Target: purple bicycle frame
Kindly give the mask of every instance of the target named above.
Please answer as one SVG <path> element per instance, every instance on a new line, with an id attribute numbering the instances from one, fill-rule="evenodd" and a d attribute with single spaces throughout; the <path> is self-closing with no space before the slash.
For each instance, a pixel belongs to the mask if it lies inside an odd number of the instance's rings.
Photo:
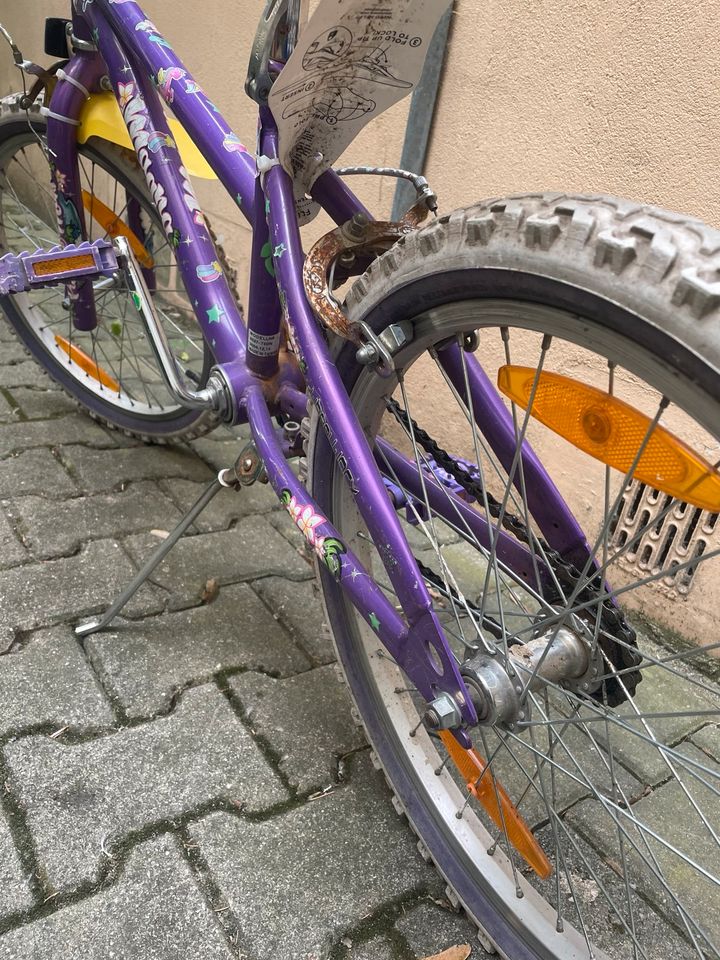
<path id="1" fill-rule="evenodd" d="M 86 238 L 75 128 L 85 98 L 81 88 L 98 91 L 103 77 L 109 78 L 166 234 L 174 248 L 179 270 L 205 339 L 233 392 L 236 422 L 248 421 L 271 484 L 320 558 L 387 649 L 425 698 L 432 701 L 442 690 L 454 697 L 466 725 L 477 723 L 475 712 L 378 468 L 303 290 L 302 270 L 304 260 L 291 179 L 278 163 L 278 134 L 270 109 L 260 107 L 258 145 L 264 173 L 259 177 L 257 159 L 240 142 L 216 108 L 134 0 L 75 0 L 74 30 L 77 37 L 95 42 L 98 52 L 75 52 L 65 71 L 72 81 L 58 82 L 49 107 L 48 141 L 55 158 L 54 176 L 61 230 L 69 243 Z M 401 616 L 292 472 L 271 417 L 276 411 L 304 417 L 308 398 L 315 404 L 334 451 L 402 607 Z M 200 150 L 253 229 L 250 287 L 247 325 L 222 274 L 207 282 L 207 269 L 215 250 L 190 182 L 172 140 L 158 95 L 162 96 Z M 523 448 L 524 476 L 537 497 L 537 520 L 555 549 L 588 549 L 582 532 L 533 452 Z M 512 458 L 516 443 L 513 423 L 480 367 L 469 357 L 470 387 L 478 426 L 487 431 L 501 462 Z M 328 171 L 317 180 L 311 193 L 339 225 L 359 211 L 368 213 L 335 173 Z M 489 543 L 487 521 L 447 490 L 432 503 L 441 512 L 460 512 L 480 543 Z M 532 569 L 528 550 L 500 530 L 496 552 L 527 579 Z M 74 289 L 76 325 L 91 330 L 97 323 L 90 284 Z M 385 444 L 382 450 L 404 476 L 410 493 L 421 495 L 415 466 Z M 293 332 L 303 371 L 281 341 L 283 318 Z M 465 391 L 456 358 L 447 350 L 446 370 L 462 397 Z M 268 243 L 272 254 L 272 271 L 262 251 Z"/>

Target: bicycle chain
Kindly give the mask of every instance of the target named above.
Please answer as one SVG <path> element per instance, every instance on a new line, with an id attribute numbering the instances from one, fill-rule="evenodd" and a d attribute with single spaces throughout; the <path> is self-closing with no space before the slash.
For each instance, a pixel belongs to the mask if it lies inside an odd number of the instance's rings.
<path id="1" fill-rule="evenodd" d="M 544 553 L 543 562 L 552 568 L 557 584 L 574 592 L 582 572 L 541 538 L 529 532 L 524 522 L 517 516 L 504 510 L 502 504 L 461 464 L 411 418 L 395 399 L 386 400 L 386 406 L 398 422 L 433 459 L 445 471 L 471 496 L 481 503 L 487 502 L 490 515 L 501 522 L 502 527 L 534 551 L 534 540 Z M 618 609 L 603 603 L 600 619 L 601 635 L 599 641 L 604 653 L 616 669 L 621 670 L 637 667 L 641 660 L 635 631 L 626 621 Z M 637 685 L 643 679 L 640 670 L 630 670 L 623 674 L 622 682 L 612 677 L 604 681 L 600 689 L 591 695 L 611 707 L 619 705 L 634 695 Z M 543 598 L 550 603 L 562 602 L 562 595 L 553 584 L 551 594 L 547 586 L 542 586 Z M 594 599 L 591 582 L 577 593 L 574 602 L 581 603 Z M 623 642 L 612 643 L 613 636 Z"/>

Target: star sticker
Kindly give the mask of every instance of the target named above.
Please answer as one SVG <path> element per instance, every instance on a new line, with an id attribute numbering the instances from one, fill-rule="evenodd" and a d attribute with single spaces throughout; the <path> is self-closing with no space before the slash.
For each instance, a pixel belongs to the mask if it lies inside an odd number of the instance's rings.
<path id="1" fill-rule="evenodd" d="M 119 71 L 125 74 L 130 73 L 132 72 L 132 68 L 127 64 Z"/>
<path id="2" fill-rule="evenodd" d="M 208 319 L 210 323 L 220 323 L 221 319 L 226 315 L 224 309 L 215 304 L 211 308 L 206 311 Z"/>
<path id="3" fill-rule="evenodd" d="M 355 568 L 353 568 L 350 575 L 352 580 L 354 580 L 359 576 L 361 576 L 360 572 Z"/>
<path id="4" fill-rule="evenodd" d="M 281 258 L 286 250 L 287 249 L 284 243 L 281 243 L 275 247 L 273 251 L 273 258 Z"/>
<path id="5" fill-rule="evenodd" d="M 372 628 L 378 633 L 380 622 L 375 613 L 371 612 L 368 618 L 368 620 Z"/>
<path id="6" fill-rule="evenodd" d="M 193 239 L 189 236 L 188 236 L 181 242 L 184 244 L 188 246 L 193 242 Z"/>

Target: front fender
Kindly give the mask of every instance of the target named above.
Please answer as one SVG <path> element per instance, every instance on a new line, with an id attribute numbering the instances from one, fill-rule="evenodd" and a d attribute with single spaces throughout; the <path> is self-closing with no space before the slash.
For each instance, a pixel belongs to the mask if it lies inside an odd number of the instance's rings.
<path id="1" fill-rule="evenodd" d="M 84 143 L 92 137 L 103 139 L 133 151 L 133 146 L 116 100 L 114 94 L 110 92 L 91 94 L 81 110 L 77 139 L 79 143 Z M 169 127 L 185 168 L 191 176 L 212 180 L 217 178 L 210 166 L 179 122 L 174 118 L 169 118 Z"/>

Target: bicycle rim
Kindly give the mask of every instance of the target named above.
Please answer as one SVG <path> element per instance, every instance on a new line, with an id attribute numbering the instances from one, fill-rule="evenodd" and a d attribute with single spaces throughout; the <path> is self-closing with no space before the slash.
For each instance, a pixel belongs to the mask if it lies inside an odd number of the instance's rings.
<path id="1" fill-rule="evenodd" d="M 5 310 L 32 352 L 65 387 L 92 410 L 122 426 L 148 431 L 181 429 L 199 415 L 180 406 L 169 392 L 122 274 L 94 283 L 98 325 L 94 331 L 78 331 L 73 323 L 74 302 L 61 285 L 14 296 Z M 151 206 L 137 184 L 96 151 L 84 147 L 79 162 L 89 240 L 112 237 L 120 231 L 129 234 L 147 269 L 153 298 L 178 363 L 194 385 L 205 380 L 212 361 L 189 304 L 175 262 L 174 252 Z M 57 245 L 57 221 L 54 192 L 44 151 L 36 136 L 28 128 L 0 143 L 0 242 L 4 251 L 16 252 Z"/>
<path id="2" fill-rule="evenodd" d="M 718 561 L 711 539 L 717 516 L 659 493 L 643 519 L 654 489 L 580 451 L 519 407 L 510 404 L 519 438 L 530 441 L 583 526 L 620 603 L 639 630 L 642 682 L 613 708 L 600 688 L 592 698 L 578 686 L 546 681 L 528 694 L 526 721 L 475 728 L 474 744 L 489 761 L 494 790 L 502 785 L 539 840 L 554 867 L 551 879 L 540 881 L 470 795 L 441 744 L 420 725 L 422 701 L 328 577 L 323 577 L 324 594 L 341 661 L 371 739 L 410 818 L 440 870 L 507 957 L 720 957 L 719 881 L 720 775 L 717 722 L 720 717 L 714 637 L 701 632 L 683 638 L 683 604 L 692 603 L 698 583 L 712 580 Z M 447 304 L 413 319 L 414 341 L 397 357 L 404 383 L 390 387 L 368 370 L 351 372 L 353 404 L 369 437 L 383 436 L 428 478 L 438 476 L 417 430 L 427 430 L 453 457 L 478 467 L 486 491 L 527 527 L 534 564 L 547 564 L 549 551 L 528 502 L 521 470 L 512 485 L 481 432 L 470 428 L 475 416 L 449 381 L 434 351 L 477 330 L 480 344 L 473 358 L 462 352 L 464 367 L 479 360 L 494 382 L 500 367 L 510 364 L 566 375 L 625 401 L 697 448 L 714 464 L 720 457 L 717 434 L 706 428 L 720 422 L 717 385 L 714 400 L 679 374 L 668 357 L 657 357 L 617 333 L 557 309 L 526 303 L 487 300 Z M 490 547 L 481 545 L 451 506 L 442 520 L 422 496 L 422 482 L 409 492 L 383 457 L 384 476 L 405 493 L 408 535 L 423 565 L 449 640 L 460 662 L 490 647 L 505 665 L 512 645 L 539 632 L 537 624 L 579 604 L 567 586 L 549 603 L 539 582 L 517 576 Z M 388 587 L 376 551 L 367 538 L 352 499 L 321 440 L 311 453 L 314 491 L 343 536 Z M 573 623 L 598 648 L 599 610 L 612 602 L 602 589 Z M 630 678 L 601 655 L 600 666 L 622 689 Z M 714 622 L 714 610 L 707 603 L 694 630 Z M 388 404 L 390 393 L 407 416 L 402 423 Z M 704 551 L 698 553 L 696 532 L 708 528 Z M 648 557 L 645 552 L 655 530 L 660 546 Z M 477 499 L 471 509 L 485 515 L 489 505 Z M 648 626 L 642 615 L 665 624 Z"/>

